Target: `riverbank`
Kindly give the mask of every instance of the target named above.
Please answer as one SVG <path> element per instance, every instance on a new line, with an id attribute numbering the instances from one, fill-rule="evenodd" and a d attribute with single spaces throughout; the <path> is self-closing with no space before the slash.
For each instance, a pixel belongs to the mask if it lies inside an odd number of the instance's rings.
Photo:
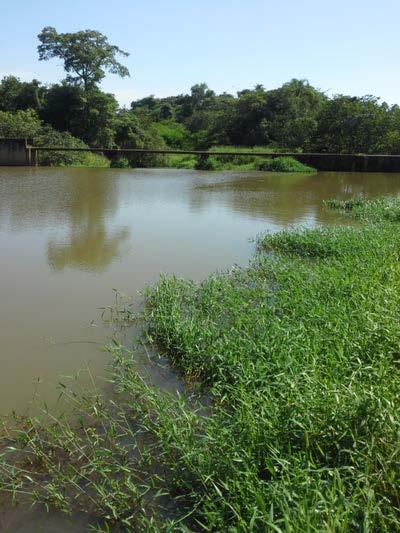
<path id="1" fill-rule="evenodd" d="M 112 380 L 116 393 L 112 399 L 88 394 L 76 402 L 82 423 L 74 428 L 64 418 L 45 428 L 34 420 L 24 421 L 24 429 L 4 435 L 0 484 L 3 491 L 30 493 L 34 499 L 65 511 L 88 511 L 95 522 L 109 522 L 115 527 L 154 531 L 221 531 L 230 528 L 236 531 L 351 531 L 360 528 L 372 531 L 394 531 L 400 526 L 398 482 L 399 438 L 399 346 L 400 268 L 398 264 L 400 200 L 331 204 L 361 221 L 359 226 L 281 232 L 258 239 L 258 253 L 248 268 L 215 274 L 199 284 L 174 277 L 164 277 L 145 293 L 146 309 L 141 318 L 146 333 L 144 343 L 157 346 L 189 383 L 196 383 L 212 400 L 212 410 L 196 409 L 192 401 L 160 392 L 141 378 L 135 370 L 135 352 L 115 343 L 109 349 L 115 359 Z M 127 310 L 123 319 L 133 319 Z"/>
<path id="2" fill-rule="evenodd" d="M 226 152 L 233 151 L 252 152 L 263 151 L 268 152 L 273 150 L 260 148 L 246 149 L 235 147 L 216 147 L 211 149 L 209 157 L 199 157 L 195 155 L 182 155 L 178 154 L 163 156 L 135 156 L 130 159 L 124 156 L 116 158 L 110 162 L 112 168 L 146 167 L 157 166 L 161 168 L 173 168 L 191 170 L 222 171 L 232 170 L 241 171 L 261 171 L 282 172 L 315 173 L 317 169 L 298 161 L 294 157 L 284 156 L 272 158 L 255 156 L 243 155 L 227 156 L 213 155 L 213 152 Z"/>
<path id="3" fill-rule="evenodd" d="M 263 153 L 285 151 L 285 149 L 268 147 L 260 147 L 246 148 L 234 146 L 215 146 L 210 149 L 211 156 L 204 160 L 200 159 L 195 156 L 176 155 L 168 157 L 168 163 L 171 167 L 188 169 L 209 170 L 221 170 L 255 171 L 294 172 L 303 172 L 305 173 L 316 172 L 316 170 L 310 166 L 301 163 L 294 158 L 285 156 L 274 158 L 268 158 L 256 156 L 246 155 L 224 156 L 212 155 L 213 152 L 246 152 Z"/>

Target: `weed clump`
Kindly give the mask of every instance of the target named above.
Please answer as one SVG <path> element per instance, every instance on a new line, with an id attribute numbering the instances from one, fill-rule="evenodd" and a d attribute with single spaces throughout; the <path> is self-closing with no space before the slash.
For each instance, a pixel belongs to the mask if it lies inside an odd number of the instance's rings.
<path id="1" fill-rule="evenodd" d="M 334 200 L 330 200 L 325 202 L 328 207 L 344 211 L 351 211 L 353 216 L 366 221 L 381 222 L 400 222 L 400 198 L 382 198 L 380 199 L 372 200 L 358 199 L 345 202 Z"/>

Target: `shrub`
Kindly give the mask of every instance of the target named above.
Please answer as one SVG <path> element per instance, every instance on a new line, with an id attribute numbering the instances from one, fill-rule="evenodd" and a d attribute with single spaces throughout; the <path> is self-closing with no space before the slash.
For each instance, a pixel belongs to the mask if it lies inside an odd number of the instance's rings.
<path id="1" fill-rule="evenodd" d="M 195 169 L 198 170 L 220 170 L 221 168 L 221 164 L 216 158 L 208 156 L 204 157 L 200 156 L 197 161 L 195 165 Z"/>
<path id="2" fill-rule="evenodd" d="M 184 125 L 180 123 L 170 120 L 164 121 L 154 124 L 154 127 L 157 132 L 163 139 L 168 146 L 169 147 L 179 149 L 189 149 L 191 146 L 190 133 Z"/>
<path id="3" fill-rule="evenodd" d="M 39 151 L 39 164 L 47 166 L 82 166 L 109 167 L 109 160 L 103 156 L 88 152 L 59 151 Z M 59 132 L 53 129 L 51 126 L 45 125 L 35 136 L 33 140 L 34 144 L 38 146 L 58 146 L 66 148 L 87 148 L 87 145 L 82 141 L 74 137 L 69 132 Z"/>
<path id="4" fill-rule="evenodd" d="M 38 135 L 42 128 L 42 123 L 37 114 L 34 110 L 30 109 L 23 111 L 21 110 L 14 113 L 0 111 L 0 137 L 9 138 L 26 138 L 31 139 L 35 136 Z"/>
<path id="5" fill-rule="evenodd" d="M 302 163 L 291 157 L 284 156 L 280 157 L 272 158 L 267 158 L 259 160 L 256 164 L 256 168 L 263 171 L 286 172 L 315 172 L 315 169 Z"/>
<path id="6" fill-rule="evenodd" d="M 112 159 L 110 164 L 111 168 L 129 168 L 130 166 L 129 160 L 125 157 L 117 157 L 113 159 Z"/>
<path id="7" fill-rule="evenodd" d="M 193 155 L 184 155 L 175 154 L 168 156 L 168 166 L 171 167 L 181 169 L 194 169 L 197 163 L 197 157 Z"/>

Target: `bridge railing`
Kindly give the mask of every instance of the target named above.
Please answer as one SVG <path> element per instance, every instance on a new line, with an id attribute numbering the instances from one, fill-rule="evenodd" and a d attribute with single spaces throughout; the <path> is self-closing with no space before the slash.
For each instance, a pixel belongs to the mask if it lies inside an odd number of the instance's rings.
<path id="1" fill-rule="evenodd" d="M 286 157 L 290 157 L 294 158 L 300 162 L 322 171 L 331 171 L 396 172 L 400 173 L 400 155 L 370 154 L 309 153 L 288 152 L 239 151 L 197 150 L 117 148 L 69 148 L 54 146 L 42 146 L 28 145 L 27 149 L 31 155 L 30 160 L 32 164 L 37 164 L 39 151 L 82 152 L 90 152 L 101 153 L 114 157 L 119 154 L 132 154 L 142 155 L 149 154 L 172 155 L 194 155 L 200 158 L 215 157 L 227 157 L 244 156 L 269 158 Z"/>

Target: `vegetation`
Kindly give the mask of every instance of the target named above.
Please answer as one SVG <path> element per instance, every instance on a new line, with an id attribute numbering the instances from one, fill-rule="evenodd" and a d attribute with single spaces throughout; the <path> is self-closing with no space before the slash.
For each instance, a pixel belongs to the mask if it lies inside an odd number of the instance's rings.
<path id="1" fill-rule="evenodd" d="M 105 157 L 98 154 L 87 152 L 75 152 L 71 151 L 65 152 L 51 151 L 47 152 L 43 151 L 38 153 L 40 165 L 57 166 L 70 166 L 109 167 L 111 162 Z M 84 148 L 88 146 L 81 140 L 74 137 L 67 132 L 59 132 L 47 125 L 44 125 L 39 132 L 33 139 L 34 144 L 38 145 L 57 146 L 62 146 L 66 148 Z"/>
<path id="2" fill-rule="evenodd" d="M 292 157 L 285 156 L 273 158 L 262 158 L 248 154 L 260 152 L 270 153 L 274 151 L 286 151 L 283 149 L 277 149 L 269 147 L 258 147 L 247 148 L 235 146 L 218 146 L 210 149 L 211 155 L 198 157 L 189 155 L 178 155 L 169 156 L 169 166 L 179 168 L 203 170 L 227 170 L 250 171 L 256 170 L 282 172 L 315 172 L 315 169 L 299 162 Z M 212 155 L 213 152 L 233 152 L 237 152 L 237 155 L 232 156 L 222 155 Z M 241 152 L 247 155 L 240 155 Z"/>
<path id="3" fill-rule="evenodd" d="M 399 350 L 400 268 L 397 255 L 400 245 L 400 199 L 384 199 L 376 201 L 330 202 L 330 206 L 360 220 L 358 226 L 304 229 L 263 236 L 258 241 L 258 251 L 249 268 L 214 274 L 199 284 L 175 277 L 162 277 L 156 286 L 146 290 L 146 307 L 142 317 L 145 334 L 142 344 L 154 344 L 191 383 L 197 383 L 213 404 L 207 409 L 190 397 L 173 397 L 147 384 L 135 371 L 135 346 L 131 351 L 116 342 L 109 348 L 114 356 L 113 380 L 117 395 L 110 399 L 86 393 L 80 400 L 73 394 L 82 423 L 74 428 L 63 418 L 46 427 L 35 420 L 25 421 L 22 429 L 5 431 L 0 464 L 0 487 L 14 495 L 30 494 L 33 499 L 69 512 L 75 508 L 90 513 L 99 531 L 111 527 L 155 531 L 277 531 L 287 532 L 354 531 L 391 532 L 400 529 L 400 505 L 398 483 L 400 451 Z M 117 309 L 116 320 L 126 325 L 133 318 L 128 308 Z"/>
<path id="4" fill-rule="evenodd" d="M 400 153 L 400 109 L 398 105 L 390 106 L 373 96 L 355 97 L 344 95 L 336 95 L 330 98 L 304 80 L 294 79 L 277 89 L 267 90 L 261 85 L 238 92 L 236 96 L 224 93 L 217 95 L 204 84 L 195 85 L 188 94 L 159 99 L 152 96 L 133 102 L 131 106 L 132 111 L 146 113 L 157 123 L 163 122 L 167 114 L 169 125 L 174 122 L 185 125 L 191 135 L 193 146 L 202 149 L 220 145 L 255 146 L 269 146 L 274 149 L 284 146 L 291 151 L 337 152 L 342 153 Z"/>
<path id="5" fill-rule="evenodd" d="M 15 113 L 0 111 L 0 137 L 6 137 L 10 138 L 14 137 L 27 138 L 36 145 L 59 146 L 66 148 L 86 148 L 89 146 L 66 131 L 61 132 L 56 130 L 39 119 L 37 112 L 31 109 L 15 111 Z M 109 161 L 106 157 L 92 153 L 78 152 L 39 152 L 39 163 L 43 165 L 58 166 L 79 166 L 106 167 L 110 165 Z"/>
<path id="6" fill-rule="evenodd" d="M 265 171 L 286 172 L 315 172 L 315 169 L 302 163 L 291 157 L 278 157 L 273 159 L 267 158 L 260 160 L 257 165 L 257 169 Z"/>
<path id="7" fill-rule="evenodd" d="M 113 168 L 129 168 L 130 166 L 129 160 L 125 157 L 117 157 L 112 160 L 111 161 L 110 167 Z"/>
<path id="8" fill-rule="evenodd" d="M 121 109 L 113 95 L 100 90 L 99 83 L 108 72 L 124 77 L 129 75 L 127 68 L 116 60 L 119 55 L 129 55 L 108 42 L 107 37 L 94 30 L 79 31 L 74 33 L 58 33 L 55 28 L 45 27 L 39 35 L 39 60 L 62 59 L 67 79 L 52 85 L 43 85 L 39 80 L 21 81 L 13 76 L 5 76 L 0 83 L 0 136 L 35 136 L 35 117 L 59 132 L 65 132 L 93 147 L 118 148 L 136 148 L 207 149 L 226 147 L 262 148 L 271 151 L 304 151 L 350 153 L 385 153 L 400 154 L 400 109 L 398 105 L 390 106 L 373 96 L 355 97 L 337 94 L 331 98 L 305 80 L 294 79 L 276 89 L 267 90 L 262 85 L 240 91 L 235 95 L 225 93 L 217 94 L 204 83 L 194 85 L 188 94 L 159 98 L 149 96 L 132 102 L 130 109 Z M 209 167 L 255 169 L 254 158 L 244 157 L 238 162 L 217 159 L 210 163 L 180 156 L 167 158 L 155 156 L 147 156 L 140 159 L 130 157 L 130 164 L 143 166 L 176 165 L 180 168 Z M 32 114 L 25 125 L 21 120 L 21 111 Z M 264 169 L 278 165 L 276 171 L 287 166 L 265 162 Z M 11 128 L 9 116 L 2 113 L 12 113 Z"/>
<path id="9" fill-rule="evenodd" d="M 105 76 L 105 70 L 122 77 L 129 76 L 129 70 L 115 59 L 117 54 L 125 56 L 130 55 L 114 45 L 110 45 L 106 36 L 97 31 L 87 30 L 74 33 L 58 33 L 54 27 L 45 27 L 37 37 L 41 43 L 38 47 L 39 60 L 48 60 L 52 58 L 61 58 L 64 63 L 64 68 L 67 73 L 67 81 L 75 85 L 83 85 L 85 92 L 97 85 Z"/>

